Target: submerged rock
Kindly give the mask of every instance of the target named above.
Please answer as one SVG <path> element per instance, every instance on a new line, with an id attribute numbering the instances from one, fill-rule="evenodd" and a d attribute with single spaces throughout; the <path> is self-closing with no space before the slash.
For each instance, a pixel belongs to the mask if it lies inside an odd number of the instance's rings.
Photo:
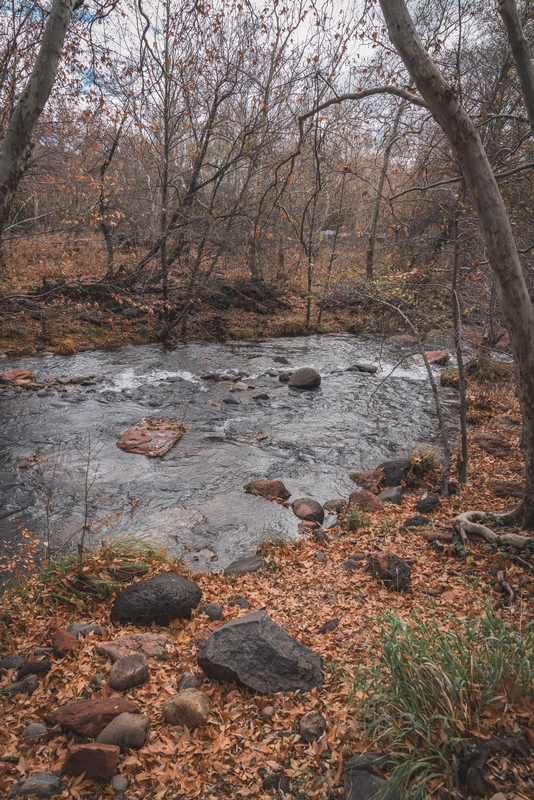
<path id="1" fill-rule="evenodd" d="M 311 390 L 319 387 L 321 383 L 321 376 L 316 370 L 308 367 L 302 367 L 291 374 L 288 382 L 289 388 L 304 390 Z"/>

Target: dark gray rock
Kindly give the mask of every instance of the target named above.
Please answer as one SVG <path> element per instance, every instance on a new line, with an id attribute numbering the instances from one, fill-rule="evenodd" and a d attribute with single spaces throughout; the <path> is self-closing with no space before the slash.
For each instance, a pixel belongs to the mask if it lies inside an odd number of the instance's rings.
<path id="1" fill-rule="evenodd" d="M 344 775 L 344 796 L 345 800 L 400 800 L 400 794 L 392 790 L 388 781 L 362 770 L 354 769 L 346 769 Z"/>
<path id="2" fill-rule="evenodd" d="M 110 618 L 112 622 L 126 623 L 130 622 L 137 625 L 150 625 L 154 622 L 159 625 L 167 625 L 173 619 L 189 617 L 192 609 L 199 604 L 202 594 L 201 589 L 193 582 L 178 573 L 163 573 L 151 578 L 140 581 L 125 588 L 117 595 L 111 611 Z"/>
<path id="3" fill-rule="evenodd" d="M 116 691 L 123 691 L 145 683 L 148 679 L 149 674 L 148 663 L 144 654 L 140 653 L 133 653 L 117 660 L 113 665 L 110 672 L 109 679 L 110 687 Z"/>
<path id="4" fill-rule="evenodd" d="M 232 395 L 229 396 L 224 398 L 223 399 L 223 403 L 227 404 L 228 405 L 234 405 L 236 406 L 241 404 L 240 400 L 236 397 Z"/>
<path id="5" fill-rule="evenodd" d="M 80 636 L 84 639 L 89 633 L 94 633 L 95 635 L 104 637 L 108 635 L 108 629 L 95 623 L 71 623 L 67 628 L 68 632 L 76 636 Z"/>
<path id="6" fill-rule="evenodd" d="M 405 481 L 412 467 L 410 460 L 406 459 L 395 459 L 397 460 L 386 461 L 379 465 L 378 469 L 382 469 L 384 473 L 383 485 L 387 487 L 399 486 L 403 480 Z"/>
<path id="7" fill-rule="evenodd" d="M 210 620 L 215 621 L 220 621 L 224 619 L 224 615 L 222 606 L 219 603 L 213 602 L 202 605 L 199 610 L 208 616 Z"/>
<path id="8" fill-rule="evenodd" d="M 0 659 L 0 669 L 7 670 L 15 668 L 20 668 L 27 662 L 23 657 L 16 653 L 14 653 Z"/>
<path id="9" fill-rule="evenodd" d="M 388 761 L 388 755 L 383 752 L 368 752 L 352 757 L 347 763 L 345 767 L 345 771 L 354 770 L 373 770 L 380 769 L 385 766 Z"/>
<path id="10" fill-rule="evenodd" d="M 378 497 L 384 502 L 401 505 L 402 501 L 402 489 L 400 486 L 396 486 L 389 489 L 387 489 L 379 493 Z"/>
<path id="11" fill-rule="evenodd" d="M 243 609 L 249 609 L 250 605 L 247 599 L 245 598 L 239 598 L 233 601 L 233 605 L 235 605 Z"/>
<path id="12" fill-rule="evenodd" d="M 33 795 L 42 798 L 47 798 L 61 794 L 64 788 L 60 778 L 53 773 L 50 772 L 36 773 L 16 783 L 11 789 L 11 797 Z"/>
<path id="13" fill-rule="evenodd" d="M 289 382 L 290 379 L 292 375 L 292 371 L 284 371 L 286 372 L 281 372 L 278 377 L 279 378 L 279 382 L 285 383 Z"/>
<path id="14" fill-rule="evenodd" d="M 270 399 L 268 394 L 266 393 L 260 393 L 260 394 L 253 396 L 252 395 L 252 400 L 257 401 L 261 401 L 268 400 Z"/>
<path id="15" fill-rule="evenodd" d="M 419 501 L 416 507 L 417 511 L 423 514 L 435 508 L 440 505 L 440 500 L 434 495 L 429 495 L 420 501 Z"/>
<path id="16" fill-rule="evenodd" d="M 213 294 L 210 299 L 212 304 L 217 308 L 225 310 L 229 308 L 231 303 L 230 297 L 224 293 L 219 292 Z"/>
<path id="17" fill-rule="evenodd" d="M 321 658 L 294 639 L 282 628 L 274 623 L 265 611 L 254 611 L 237 620 L 227 624 L 212 633 L 198 656 L 198 664 L 208 677 L 219 680 L 237 682 L 259 693 L 269 694 L 284 691 L 299 691 L 306 692 L 317 686 L 322 686 Z"/>
<path id="18" fill-rule="evenodd" d="M 330 500 L 323 504 L 324 511 L 333 512 L 337 514 L 341 513 L 346 503 L 345 499 L 339 498 L 334 499 Z"/>
<path id="19" fill-rule="evenodd" d="M 287 365 L 289 362 L 287 358 L 283 356 L 276 356 L 273 358 L 273 362 Z"/>
<path id="20" fill-rule="evenodd" d="M 324 553 L 325 552 L 319 551 L 315 553 L 315 557 L 318 563 L 323 563 L 326 561 L 326 557 Z"/>
<path id="21" fill-rule="evenodd" d="M 26 676 L 33 674 L 35 675 L 47 673 L 51 668 L 51 662 L 47 659 L 40 659 L 42 660 L 28 661 L 18 668 L 18 679 L 20 680 Z"/>
<path id="22" fill-rule="evenodd" d="M 47 726 L 41 723 L 30 723 L 23 732 L 22 736 L 25 741 L 29 741 L 47 733 L 48 729 Z"/>
<path id="23" fill-rule="evenodd" d="M 375 374 L 378 370 L 378 367 L 375 365 L 357 363 L 348 367 L 346 371 L 352 371 L 371 374 Z"/>
<path id="24" fill-rule="evenodd" d="M 298 498 L 293 501 L 291 505 L 294 514 L 300 519 L 321 524 L 324 520 L 325 515 L 323 507 L 315 500 L 311 498 Z"/>
<path id="25" fill-rule="evenodd" d="M 121 316 L 125 318 L 130 319 L 136 318 L 139 314 L 139 310 L 136 308 L 124 308 L 121 312 Z"/>
<path id="26" fill-rule="evenodd" d="M 202 685 L 200 680 L 190 672 L 184 672 L 181 677 L 178 686 L 178 692 L 183 691 L 190 688 L 197 689 Z"/>
<path id="27" fill-rule="evenodd" d="M 344 570 L 349 571 L 354 571 L 361 568 L 359 567 L 361 566 L 359 562 L 349 558 L 343 562 L 341 566 Z"/>
<path id="28" fill-rule="evenodd" d="M 326 720 L 322 714 L 313 711 L 309 711 L 300 719 L 299 726 L 299 733 L 303 742 L 310 742 L 319 739 L 326 730 L 327 724 Z"/>
<path id="29" fill-rule="evenodd" d="M 255 555 L 244 556 L 238 559 L 237 559 L 224 569 L 224 576 L 233 575 L 241 575 L 257 571 L 261 569 L 263 565 L 263 560 L 259 554 L 253 554 Z"/>
<path id="30" fill-rule="evenodd" d="M 421 515 L 417 515 L 407 519 L 404 523 L 403 527 L 405 528 L 422 527 L 431 524 L 432 520 L 429 518 Z"/>
<path id="31" fill-rule="evenodd" d="M 369 555 L 369 570 L 374 577 L 379 579 L 389 588 L 395 591 L 400 591 L 406 588 L 409 584 L 411 577 L 411 571 L 410 567 L 406 561 L 393 553 L 385 551 Z"/>
<path id="32" fill-rule="evenodd" d="M 17 694 L 28 694 L 30 697 L 36 689 L 38 684 L 38 677 L 34 674 L 28 674 L 22 679 L 16 682 L 6 685 L 1 691 L 6 695 L 11 696 Z"/>
<path id="33" fill-rule="evenodd" d="M 321 375 L 315 370 L 308 367 L 302 367 L 291 374 L 287 385 L 291 388 L 301 390 L 312 390 L 318 388 L 321 383 Z"/>

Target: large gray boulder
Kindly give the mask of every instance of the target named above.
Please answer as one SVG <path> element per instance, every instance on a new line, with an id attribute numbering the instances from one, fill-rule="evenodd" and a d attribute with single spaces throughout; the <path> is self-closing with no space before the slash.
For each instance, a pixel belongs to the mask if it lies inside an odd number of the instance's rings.
<path id="1" fill-rule="evenodd" d="M 399 486 L 402 481 L 406 481 L 412 468 L 411 460 L 407 459 L 397 459 L 393 460 L 387 461 L 379 465 L 378 469 L 382 469 L 384 473 L 383 486 L 390 487 Z"/>
<path id="2" fill-rule="evenodd" d="M 111 611 L 110 618 L 112 622 L 127 623 L 150 626 L 153 622 L 159 625 L 167 625 L 172 620 L 179 618 L 188 618 L 192 610 L 199 604 L 202 594 L 200 587 L 182 575 L 175 573 L 163 573 L 151 578 L 129 585 L 117 595 Z"/>
<path id="3" fill-rule="evenodd" d="M 211 634 L 198 656 L 198 664 L 208 677 L 224 681 L 237 682 L 259 693 L 269 694 L 284 691 L 298 691 L 307 692 L 322 683 L 320 657 L 294 639 L 282 628 L 274 623 L 265 611 L 252 612 L 221 627 Z"/>
<path id="4" fill-rule="evenodd" d="M 311 390 L 319 387 L 321 383 L 321 376 L 315 369 L 307 367 L 302 367 L 291 374 L 288 383 L 289 388 L 304 390 Z"/>

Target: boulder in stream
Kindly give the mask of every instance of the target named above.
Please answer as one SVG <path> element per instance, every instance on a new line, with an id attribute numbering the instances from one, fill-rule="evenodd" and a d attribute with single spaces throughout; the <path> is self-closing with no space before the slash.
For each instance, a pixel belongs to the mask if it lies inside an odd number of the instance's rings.
<path id="1" fill-rule="evenodd" d="M 315 369 L 308 367 L 302 367 L 291 374 L 288 383 L 289 388 L 304 390 L 310 390 L 318 388 L 321 383 L 321 376 Z"/>
<path id="2" fill-rule="evenodd" d="M 183 436 L 184 430 L 174 424 L 163 421 L 153 422 L 149 420 L 143 420 L 136 428 L 126 431 L 117 442 L 117 447 L 126 452 L 144 455 L 150 458 L 161 457 L 171 450 Z"/>

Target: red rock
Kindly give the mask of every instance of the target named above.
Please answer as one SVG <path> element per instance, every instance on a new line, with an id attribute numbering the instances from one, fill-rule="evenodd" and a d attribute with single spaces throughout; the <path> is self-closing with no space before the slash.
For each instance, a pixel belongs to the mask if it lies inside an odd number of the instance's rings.
<path id="1" fill-rule="evenodd" d="M 397 342 L 401 344 L 408 345 L 414 345 L 418 343 L 417 337 L 407 334 L 399 334 L 393 336 L 392 339 Z"/>
<path id="2" fill-rule="evenodd" d="M 59 708 L 45 716 L 44 720 L 47 725 L 60 725 L 63 729 L 88 738 L 94 738 L 118 715 L 126 712 L 133 713 L 140 713 L 136 704 L 132 701 L 119 695 L 114 695 L 104 699 L 75 701 Z"/>
<path id="3" fill-rule="evenodd" d="M 72 651 L 80 648 L 80 643 L 77 637 L 63 629 L 57 629 L 52 636 L 52 644 L 55 655 L 61 658 L 63 657 Z"/>
<path id="4" fill-rule="evenodd" d="M 516 481 L 507 481 L 504 480 L 500 481 L 496 481 L 490 484 L 489 487 L 495 496 L 504 498 L 511 497 L 521 499 L 524 495 L 524 484 Z"/>
<path id="5" fill-rule="evenodd" d="M 145 633 L 118 637 L 113 640 L 102 642 L 98 649 L 99 654 L 107 656 L 114 662 L 121 658 L 136 652 L 140 652 L 149 657 L 156 657 L 164 654 L 167 648 L 173 644 L 171 637 L 164 634 Z"/>
<path id="6" fill-rule="evenodd" d="M 17 369 L 14 369 L 5 371 L 0 374 L 0 382 L 8 384 L 18 382 L 32 382 L 34 379 L 34 375 L 30 371 Z"/>
<path id="7" fill-rule="evenodd" d="M 350 494 L 349 499 L 350 504 L 358 506 L 362 511 L 367 512 L 381 511 L 383 509 L 384 505 L 383 501 L 370 492 L 364 489 L 364 490 L 354 492 Z"/>
<path id="8" fill-rule="evenodd" d="M 509 454 L 511 447 L 510 443 L 506 437 L 499 433 L 490 432 L 482 430 L 475 430 L 470 437 L 471 441 L 490 454 L 496 457 L 503 457 Z"/>
<path id="9" fill-rule="evenodd" d="M 245 490 L 248 492 L 255 493 L 267 498 L 277 498 L 287 500 L 291 495 L 281 480 L 260 479 L 252 482 L 245 486 Z"/>
<path id="10" fill-rule="evenodd" d="M 449 363 L 450 358 L 450 354 L 444 351 L 438 350 L 434 351 L 425 351 L 426 357 L 430 364 L 441 365 L 443 366 Z M 418 352 L 415 357 L 422 359 L 422 355 Z"/>
<path id="11" fill-rule="evenodd" d="M 489 424 L 489 428 L 509 433 L 515 433 L 520 434 L 522 423 L 520 418 L 506 414 L 502 414 L 493 418 Z"/>
<path id="12" fill-rule="evenodd" d="M 150 457 L 161 457 L 171 450 L 174 445 L 182 438 L 184 431 L 178 430 L 169 423 L 161 422 L 156 424 L 148 420 L 143 420 L 137 428 L 126 431 L 121 437 L 117 443 L 118 447 L 126 452 L 140 454 Z"/>
<path id="13" fill-rule="evenodd" d="M 171 725 L 177 725 L 182 724 L 191 729 L 204 726 L 206 724 L 210 709 L 209 699 L 197 689 L 193 688 L 188 688 L 166 699 L 163 704 L 162 710 L 165 721 Z"/>
<path id="14" fill-rule="evenodd" d="M 73 745 L 68 749 L 66 758 L 61 769 L 61 773 L 75 776 L 85 773 L 86 778 L 109 782 L 117 772 L 120 750 L 119 746 L 93 743 L 89 744 Z"/>
<path id="15" fill-rule="evenodd" d="M 363 472 L 351 473 L 349 477 L 364 488 L 366 490 L 374 494 L 378 494 L 380 485 L 385 477 L 385 472 L 381 469 L 374 470 Z"/>

